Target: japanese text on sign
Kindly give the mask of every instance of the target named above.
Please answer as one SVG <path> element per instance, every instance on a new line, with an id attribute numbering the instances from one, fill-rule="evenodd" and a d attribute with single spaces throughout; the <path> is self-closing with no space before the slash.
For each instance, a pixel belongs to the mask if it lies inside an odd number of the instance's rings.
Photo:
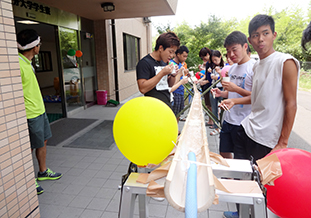
<path id="1" fill-rule="evenodd" d="M 19 0 L 13 0 L 12 3 L 12 5 L 19 6 L 27 9 L 32 10 L 49 15 L 51 15 L 51 12 L 49 7 L 45 6 L 42 5 L 31 1 Z"/>

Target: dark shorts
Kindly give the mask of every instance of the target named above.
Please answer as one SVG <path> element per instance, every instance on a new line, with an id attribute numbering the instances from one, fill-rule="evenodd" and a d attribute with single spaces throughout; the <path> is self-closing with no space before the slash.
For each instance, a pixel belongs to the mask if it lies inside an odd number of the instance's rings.
<path id="1" fill-rule="evenodd" d="M 206 92 L 208 93 L 204 94 L 204 98 L 205 104 L 207 107 L 211 107 L 210 97 L 209 94 L 211 92 Z"/>
<path id="2" fill-rule="evenodd" d="M 237 142 L 237 132 L 240 127 L 240 126 L 230 124 L 225 121 L 224 120 L 220 134 L 220 146 L 219 151 L 222 152 L 228 152 L 233 153 L 234 151 L 234 146 Z"/>
<path id="3" fill-rule="evenodd" d="M 254 160 L 257 160 L 262 158 L 266 156 L 272 149 L 268 147 L 258 143 L 249 138 L 245 132 L 244 128 L 240 125 L 237 131 L 237 142 L 234 147 L 234 158 L 237 159 L 246 159 L 250 160 L 250 156 L 253 156 Z"/>
<path id="4" fill-rule="evenodd" d="M 174 94 L 174 101 L 172 103 L 172 109 L 175 115 L 175 116 L 184 109 L 184 96 L 179 94 Z"/>
<path id="5" fill-rule="evenodd" d="M 31 150 L 32 149 L 40 148 L 44 146 L 44 141 L 52 137 L 50 126 L 46 113 L 43 114 L 31 119 L 27 119 L 28 125 L 29 134 L 31 146 Z"/>

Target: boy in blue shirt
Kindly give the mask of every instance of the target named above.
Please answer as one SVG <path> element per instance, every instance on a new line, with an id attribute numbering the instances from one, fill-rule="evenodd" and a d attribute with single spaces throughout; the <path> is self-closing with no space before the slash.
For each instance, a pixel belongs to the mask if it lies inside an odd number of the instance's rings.
<path id="1" fill-rule="evenodd" d="M 184 107 L 184 88 L 181 84 L 173 93 L 174 97 L 172 104 L 172 109 L 176 117 L 178 114 L 178 113 L 182 111 Z M 179 69 L 183 66 L 182 63 L 184 63 L 186 60 L 188 56 L 189 51 L 187 47 L 183 45 L 178 49 L 177 49 L 175 53 L 176 55 L 170 62 L 174 63 L 173 64 L 178 66 L 178 70 Z M 179 117 L 177 117 L 177 121 L 179 121 Z M 183 77 L 179 78 L 182 79 L 182 78 Z"/>

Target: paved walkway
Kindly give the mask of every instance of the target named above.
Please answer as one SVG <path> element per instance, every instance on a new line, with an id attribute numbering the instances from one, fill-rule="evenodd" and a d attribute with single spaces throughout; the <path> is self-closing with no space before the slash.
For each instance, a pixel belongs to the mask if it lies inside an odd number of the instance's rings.
<path id="1" fill-rule="evenodd" d="M 86 118 L 99 119 L 95 123 L 88 127 L 67 140 L 56 146 L 48 146 L 47 160 L 47 164 L 52 170 L 63 173 L 63 177 L 59 180 L 55 181 L 45 181 L 39 182 L 45 191 L 39 198 L 40 211 L 42 218 L 69 218 L 73 217 L 100 218 L 117 218 L 119 205 L 120 193 L 118 189 L 122 175 L 127 172 L 129 161 L 121 154 L 116 146 L 111 150 L 100 150 L 69 148 L 62 147 L 63 145 L 68 144 L 104 120 L 113 120 L 120 106 L 115 108 L 96 105 L 73 116 L 73 118 Z M 310 119 L 306 120 L 306 116 L 311 116 L 310 110 L 304 106 L 299 106 L 298 109 L 297 121 L 294 128 L 294 133 L 291 137 L 291 142 L 304 142 L 303 147 L 307 150 L 311 148 L 308 142 L 310 135 L 306 133 L 310 126 Z M 168 205 L 167 201 L 159 202 L 150 199 L 149 209 L 150 217 L 157 218 L 178 218 L 184 217 L 184 213 L 179 212 Z M 234 204 L 221 203 L 218 205 L 213 205 L 208 212 L 199 213 L 199 218 L 221 218 L 223 211 L 236 209 Z M 219 136 L 208 137 L 209 147 L 211 151 L 218 153 Z M 138 218 L 137 203 L 134 217 Z M 39 171 L 35 160 L 35 172 Z M 184 123 L 180 121 L 179 128 L 181 129 Z M 211 130 L 207 129 L 208 136 Z M 131 97 L 141 96 L 138 94 Z"/>

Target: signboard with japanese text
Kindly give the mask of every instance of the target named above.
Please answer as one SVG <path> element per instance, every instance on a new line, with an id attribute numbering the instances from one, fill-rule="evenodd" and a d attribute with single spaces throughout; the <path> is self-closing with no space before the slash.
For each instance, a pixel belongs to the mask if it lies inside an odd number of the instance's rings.
<path id="1" fill-rule="evenodd" d="M 29 9 L 29 10 L 37 12 L 42 13 L 49 15 L 51 15 L 51 12 L 50 7 L 46 6 L 43 5 L 32 1 L 18 0 L 13 0 L 12 3 L 13 6 L 18 6 L 22 8 Z"/>
<path id="2" fill-rule="evenodd" d="M 54 25 L 65 27 L 72 29 L 78 30 L 79 26 L 79 21 L 78 23 L 77 15 L 46 5 L 34 1 L 24 0 L 12 0 L 13 10 L 14 16 L 22 18 Z"/>

